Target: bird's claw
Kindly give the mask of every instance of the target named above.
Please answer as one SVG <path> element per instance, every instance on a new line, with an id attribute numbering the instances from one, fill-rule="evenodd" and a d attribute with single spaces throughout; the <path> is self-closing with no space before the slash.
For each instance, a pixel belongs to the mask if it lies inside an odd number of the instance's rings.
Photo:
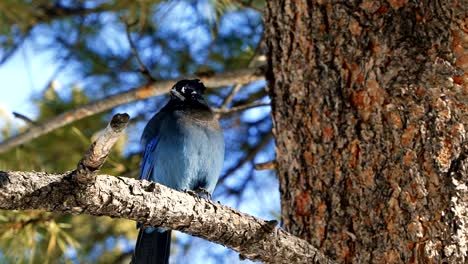
<path id="1" fill-rule="evenodd" d="M 195 190 L 193 190 L 187 189 L 183 191 L 185 192 L 192 196 L 199 198 L 206 198 L 211 200 L 211 195 L 206 189 L 202 188 L 198 188 Z"/>
<path id="2" fill-rule="evenodd" d="M 207 189 L 202 188 L 198 188 L 194 191 L 200 196 L 198 197 L 203 197 L 208 199 L 211 200 L 211 193 L 206 190 Z"/>
<path id="3" fill-rule="evenodd" d="M 184 192 L 192 196 L 197 197 L 198 197 L 197 193 L 194 191 L 189 189 L 185 189 L 187 190 L 184 190 Z"/>

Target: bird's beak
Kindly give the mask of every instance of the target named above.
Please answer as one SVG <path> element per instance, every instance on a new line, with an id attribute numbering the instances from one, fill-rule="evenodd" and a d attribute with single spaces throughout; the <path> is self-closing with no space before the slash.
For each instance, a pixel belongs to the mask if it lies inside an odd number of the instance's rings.
<path id="1" fill-rule="evenodd" d="M 185 101 L 185 97 L 175 90 L 171 89 L 170 91 L 172 95 L 178 98 L 179 100 L 184 101 Z"/>

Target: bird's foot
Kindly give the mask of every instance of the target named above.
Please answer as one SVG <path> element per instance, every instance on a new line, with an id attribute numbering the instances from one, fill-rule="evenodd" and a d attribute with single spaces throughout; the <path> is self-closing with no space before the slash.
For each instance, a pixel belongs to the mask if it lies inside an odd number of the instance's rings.
<path id="1" fill-rule="evenodd" d="M 185 189 L 187 190 L 184 190 L 184 192 L 192 196 L 197 197 L 198 197 L 198 194 L 194 191 L 189 189 Z"/>
<path id="2" fill-rule="evenodd" d="M 197 196 L 201 197 L 211 200 L 211 193 L 206 190 L 206 189 L 200 187 L 195 190 L 195 192 L 199 195 Z"/>
<path id="3" fill-rule="evenodd" d="M 194 190 L 187 189 L 183 191 L 190 195 L 199 198 L 205 198 L 211 200 L 211 195 L 206 189 L 202 188 L 198 188 Z"/>

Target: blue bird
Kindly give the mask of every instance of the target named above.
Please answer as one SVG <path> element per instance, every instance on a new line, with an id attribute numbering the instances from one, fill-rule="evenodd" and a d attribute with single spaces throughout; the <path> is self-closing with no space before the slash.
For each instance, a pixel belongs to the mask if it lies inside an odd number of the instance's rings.
<path id="1" fill-rule="evenodd" d="M 170 91 L 171 97 L 169 102 L 149 121 L 144 130 L 141 140 L 142 144 L 145 148 L 140 173 L 140 179 L 144 179 L 162 184 L 177 190 L 188 190 L 210 194 L 213 192 L 223 165 L 224 155 L 224 142 L 223 133 L 217 119 L 202 95 L 206 88 L 199 79 L 193 80 L 182 80 L 176 83 Z M 171 231 L 150 227 L 140 227 L 132 263 L 141 264 L 168 263 L 170 253 Z"/>

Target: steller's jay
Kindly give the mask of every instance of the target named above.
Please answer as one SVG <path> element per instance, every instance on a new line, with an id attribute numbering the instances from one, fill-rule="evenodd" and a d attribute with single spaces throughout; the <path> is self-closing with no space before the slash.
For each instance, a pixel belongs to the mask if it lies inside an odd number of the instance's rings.
<path id="1" fill-rule="evenodd" d="M 199 191 L 210 194 L 213 192 L 223 165 L 224 155 L 224 142 L 223 133 L 217 119 L 202 95 L 206 88 L 200 80 L 182 80 L 176 83 L 170 91 L 171 97 L 169 102 L 149 121 L 144 130 L 141 141 L 145 148 L 139 178 L 157 182 L 177 190 L 184 190 Z M 158 228 L 141 226 L 136 244 L 132 262 L 136 264 L 157 263 L 168 263 L 170 253 L 171 231 Z"/>

